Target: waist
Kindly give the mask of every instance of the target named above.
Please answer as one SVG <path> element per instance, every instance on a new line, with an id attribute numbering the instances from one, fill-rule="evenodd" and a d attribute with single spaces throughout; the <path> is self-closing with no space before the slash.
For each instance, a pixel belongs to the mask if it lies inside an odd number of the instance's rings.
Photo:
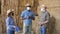
<path id="1" fill-rule="evenodd" d="M 24 18 L 24 20 L 29 19 L 31 20 L 31 18 Z"/>
<path id="2" fill-rule="evenodd" d="M 30 24 L 32 24 L 32 20 L 26 20 L 22 21 L 26 24 L 32 25 Z"/>
<path id="3" fill-rule="evenodd" d="M 11 27 L 7 27 L 7 30 L 15 30 L 15 28 Z"/>
<path id="4" fill-rule="evenodd" d="M 32 22 L 32 19 L 25 19 L 22 21 L 31 22 Z"/>

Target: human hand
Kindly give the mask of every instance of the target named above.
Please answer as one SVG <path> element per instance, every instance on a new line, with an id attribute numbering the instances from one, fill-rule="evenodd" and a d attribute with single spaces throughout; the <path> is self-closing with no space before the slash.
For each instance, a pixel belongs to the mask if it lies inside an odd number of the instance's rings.
<path id="1" fill-rule="evenodd" d="M 31 16 L 27 16 L 26 18 L 31 18 Z"/>
<path id="2" fill-rule="evenodd" d="M 26 16 L 26 18 L 29 18 L 29 16 Z"/>
<path id="3" fill-rule="evenodd" d="M 41 22 L 39 22 L 38 24 L 40 27 L 41 23 Z"/>
<path id="4" fill-rule="evenodd" d="M 16 28 L 16 26 L 12 26 L 15 28 Z"/>
<path id="5" fill-rule="evenodd" d="M 44 22 L 39 22 L 38 25 L 44 25 Z"/>

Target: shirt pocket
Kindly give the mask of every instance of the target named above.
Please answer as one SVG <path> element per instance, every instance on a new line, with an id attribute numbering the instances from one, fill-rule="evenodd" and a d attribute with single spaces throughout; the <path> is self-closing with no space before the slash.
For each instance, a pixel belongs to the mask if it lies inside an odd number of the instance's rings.
<path id="1" fill-rule="evenodd" d="M 45 21 L 46 17 L 44 13 L 43 15 L 41 15 L 40 19 L 41 21 Z"/>
<path id="2" fill-rule="evenodd" d="M 11 20 L 10 23 L 10 25 L 14 25 L 14 20 Z"/>

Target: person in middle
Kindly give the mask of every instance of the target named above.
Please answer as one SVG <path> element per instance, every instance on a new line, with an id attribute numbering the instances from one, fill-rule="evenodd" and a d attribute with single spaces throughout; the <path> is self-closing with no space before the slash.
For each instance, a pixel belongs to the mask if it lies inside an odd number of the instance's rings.
<path id="1" fill-rule="evenodd" d="M 32 24 L 32 20 L 35 20 L 35 16 L 32 10 L 31 9 L 31 5 L 29 4 L 26 5 L 26 10 L 24 10 L 21 15 L 21 16 L 23 20 L 23 34 L 31 34 Z"/>

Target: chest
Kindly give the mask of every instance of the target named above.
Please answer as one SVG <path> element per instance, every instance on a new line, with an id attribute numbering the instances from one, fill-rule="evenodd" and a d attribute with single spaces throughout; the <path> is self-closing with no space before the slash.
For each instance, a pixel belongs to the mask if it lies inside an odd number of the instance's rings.
<path id="1" fill-rule="evenodd" d="M 27 12 L 23 15 L 28 16 L 32 16 L 32 12 Z"/>
<path id="2" fill-rule="evenodd" d="M 10 24 L 14 24 L 14 19 L 11 18 L 10 20 Z"/>
<path id="3" fill-rule="evenodd" d="M 41 19 L 45 19 L 46 17 L 46 13 L 42 13 L 40 17 Z"/>

